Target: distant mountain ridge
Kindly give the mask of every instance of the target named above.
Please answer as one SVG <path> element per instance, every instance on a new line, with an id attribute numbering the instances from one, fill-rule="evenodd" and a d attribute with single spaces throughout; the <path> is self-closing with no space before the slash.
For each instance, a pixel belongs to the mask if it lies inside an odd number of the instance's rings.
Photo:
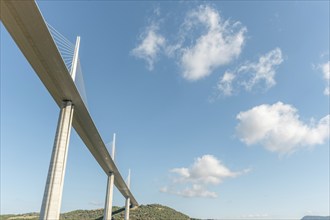
<path id="1" fill-rule="evenodd" d="M 330 220 L 330 216 L 305 216 L 300 220 Z"/>

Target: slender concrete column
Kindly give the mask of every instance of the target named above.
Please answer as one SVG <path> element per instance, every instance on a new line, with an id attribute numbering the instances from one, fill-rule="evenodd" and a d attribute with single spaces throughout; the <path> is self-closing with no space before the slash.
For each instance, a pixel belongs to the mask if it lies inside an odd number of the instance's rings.
<path id="1" fill-rule="evenodd" d="M 103 219 L 106 220 L 111 220 L 112 218 L 112 209 L 113 193 L 114 175 L 113 173 L 110 173 L 108 177 L 107 185 L 106 200 L 104 212 L 104 216 Z"/>
<path id="2" fill-rule="evenodd" d="M 126 198 L 125 207 L 125 211 L 124 220 L 129 220 L 130 204 L 130 198 L 128 198 L 130 197 Z M 127 185 L 129 189 L 130 187 L 130 169 L 128 174 Z"/>
<path id="3" fill-rule="evenodd" d="M 106 220 L 111 220 L 112 218 L 112 210 L 113 194 L 114 176 L 113 172 L 112 174 L 111 172 L 108 177 L 107 184 L 106 200 L 105 203 L 104 215 L 103 219 Z M 113 133 L 112 151 L 112 158 L 114 161 L 115 151 L 115 139 L 116 135 L 114 134 Z"/>
<path id="4" fill-rule="evenodd" d="M 124 220 L 129 220 L 130 205 L 130 198 L 128 198 L 130 197 L 126 198 L 125 207 L 125 213 Z"/>
<path id="5" fill-rule="evenodd" d="M 48 174 L 40 215 L 40 220 L 55 220 L 59 219 L 60 213 L 61 203 L 65 172 L 68 151 L 68 147 L 70 136 L 72 120 L 74 108 L 70 100 L 63 103 L 59 118 L 57 130 L 54 143 Z"/>

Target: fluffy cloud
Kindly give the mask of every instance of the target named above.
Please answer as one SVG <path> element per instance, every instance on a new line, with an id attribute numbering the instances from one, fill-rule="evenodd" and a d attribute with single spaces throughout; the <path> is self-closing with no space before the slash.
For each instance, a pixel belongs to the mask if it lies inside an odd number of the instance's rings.
<path id="1" fill-rule="evenodd" d="M 153 70 L 155 61 L 156 61 L 157 57 L 161 51 L 162 47 L 166 46 L 165 45 L 165 38 L 161 35 L 158 33 L 159 27 L 157 24 L 154 23 L 152 24 L 146 28 L 145 32 L 140 36 L 141 43 L 135 48 L 131 51 L 132 55 L 133 55 L 138 58 L 144 59 L 147 62 L 149 70 Z"/>
<path id="2" fill-rule="evenodd" d="M 213 70 L 220 66 L 228 63 L 240 55 L 245 39 L 246 28 L 241 26 L 239 22 L 232 23 L 228 20 L 223 20 L 220 16 L 219 12 L 209 6 L 201 6 L 197 9 L 189 13 L 186 19 L 185 24 L 188 30 L 201 25 L 207 30 L 206 33 L 201 35 L 196 39 L 194 44 L 189 47 L 182 48 L 182 53 L 180 63 L 183 69 L 183 77 L 188 80 L 194 81 L 205 77 L 211 74 Z"/>
<path id="3" fill-rule="evenodd" d="M 172 41 L 167 39 L 158 33 L 159 29 L 157 22 L 153 22 L 140 37 L 141 43 L 130 52 L 137 57 L 146 60 L 148 65 L 148 69 L 152 70 L 159 54 L 163 53 L 170 58 L 177 58 L 177 62 L 180 66 L 182 70 L 182 75 L 186 80 L 195 81 L 201 79 L 211 74 L 219 66 L 227 64 L 239 56 L 242 50 L 245 40 L 246 27 L 244 27 L 238 22 L 233 22 L 222 18 L 217 10 L 207 5 L 203 5 L 187 13 L 183 22 L 178 29 L 178 41 Z"/>
<path id="4" fill-rule="evenodd" d="M 324 94 L 329 96 L 330 94 L 330 81 L 329 83 L 330 79 L 330 61 L 327 62 L 322 65 L 321 64 L 321 69 L 323 73 L 323 77 L 327 84 L 327 85 L 324 91 Z"/>
<path id="5" fill-rule="evenodd" d="M 241 172 L 233 172 L 223 165 L 218 159 L 211 155 L 204 155 L 203 157 L 197 158 L 192 166 L 188 168 L 175 168 L 169 171 L 172 173 L 176 173 L 179 178 L 178 181 L 181 182 L 204 183 L 202 184 L 213 184 L 215 185 L 221 183 L 223 179 L 230 177 L 235 177 L 241 174 Z"/>
<path id="6" fill-rule="evenodd" d="M 274 78 L 276 73 L 276 67 L 283 62 L 282 53 L 281 48 L 275 48 L 275 49 L 260 57 L 258 62 L 247 62 L 240 66 L 234 71 L 226 71 L 224 75 L 218 80 L 217 88 L 219 92 L 226 96 L 229 96 L 233 94 L 235 90 L 239 90 L 239 87 L 243 86 L 245 90 L 250 91 L 255 87 L 261 83 L 263 83 L 265 88 L 268 89 L 276 84 L 276 82 Z"/>
<path id="7" fill-rule="evenodd" d="M 263 105 L 257 106 L 245 112 L 241 112 L 237 115 L 237 119 L 240 121 L 237 127 L 237 133 L 242 142 L 248 145 L 256 144 L 260 144 L 270 151 L 282 154 L 288 154 L 302 148 L 324 143 L 329 136 L 329 126 L 330 116 L 328 115 L 321 119 L 316 123 L 312 119 L 310 124 L 306 124 L 300 120 L 297 109 L 290 105 L 279 102 L 272 105 Z"/>
<path id="8" fill-rule="evenodd" d="M 184 189 L 180 191 L 176 191 L 175 189 L 170 189 L 166 187 L 161 188 L 160 191 L 164 193 L 167 193 L 176 195 L 189 198 L 194 197 L 201 197 L 212 198 L 216 198 L 219 196 L 214 192 L 208 191 L 204 186 L 196 184 L 194 184 L 190 187 L 187 187 Z"/>
<path id="9" fill-rule="evenodd" d="M 232 86 L 234 79 L 235 81 L 236 75 L 234 73 L 226 71 L 223 76 L 219 81 L 217 87 L 217 89 L 221 91 L 225 96 L 229 96 L 233 94 L 233 84 Z"/>
<path id="10" fill-rule="evenodd" d="M 208 197 L 213 198 L 217 197 L 217 193 L 206 190 L 206 186 L 211 185 L 218 185 L 226 178 L 232 177 L 230 178 L 236 177 L 245 173 L 249 171 L 248 169 L 241 172 L 235 172 L 231 171 L 225 166 L 215 157 L 212 155 L 204 155 L 204 156 L 197 158 L 191 166 L 187 168 L 175 168 L 170 170 L 170 173 L 175 174 L 171 180 L 173 184 L 178 185 L 186 185 L 186 184 L 190 185 L 182 190 L 176 190 L 172 187 L 164 187 L 159 191 L 174 194 L 185 197 Z"/>

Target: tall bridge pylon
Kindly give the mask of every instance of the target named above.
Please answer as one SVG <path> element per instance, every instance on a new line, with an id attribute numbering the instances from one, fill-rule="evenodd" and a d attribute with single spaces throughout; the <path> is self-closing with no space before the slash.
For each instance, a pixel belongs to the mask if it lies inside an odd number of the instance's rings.
<path id="1" fill-rule="evenodd" d="M 112 220 L 112 210 L 113 192 L 114 178 L 114 174 L 110 172 L 107 178 L 107 183 L 106 198 L 105 202 L 104 215 L 103 219 L 106 220 Z M 114 161 L 115 155 L 115 148 L 116 134 L 113 134 L 112 149 L 112 158 Z"/>
<path id="2" fill-rule="evenodd" d="M 72 120 L 74 112 L 74 107 L 71 101 L 63 101 L 62 107 L 60 111 L 53 149 L 46 183 L 40 214 L 40 220 L 45 219 L 59 219 L 62 197 L 66 167 L 68 152 L 69 143 L 72 124 Z M 78 60 L 80 42 L 80 38 L 78 35 L 77 39 L 72 62 L 71 71 L 71 76 L 74 82 L 76 76 Z"/>

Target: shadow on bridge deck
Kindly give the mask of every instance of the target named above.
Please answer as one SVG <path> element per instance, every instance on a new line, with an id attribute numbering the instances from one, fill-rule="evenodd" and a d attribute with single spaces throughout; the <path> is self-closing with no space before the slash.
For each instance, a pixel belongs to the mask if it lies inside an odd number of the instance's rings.
<path id="1" fill-rule="evenodd" d="M 117 209 L 117 210 L 112 212 L 112 216 L 119 215 L 119 214 L 124 212 L 125 210 L 124 206 L 123 208 Z M 100 217 L 95 220 L 103 220 L 103 216 Z"/>

